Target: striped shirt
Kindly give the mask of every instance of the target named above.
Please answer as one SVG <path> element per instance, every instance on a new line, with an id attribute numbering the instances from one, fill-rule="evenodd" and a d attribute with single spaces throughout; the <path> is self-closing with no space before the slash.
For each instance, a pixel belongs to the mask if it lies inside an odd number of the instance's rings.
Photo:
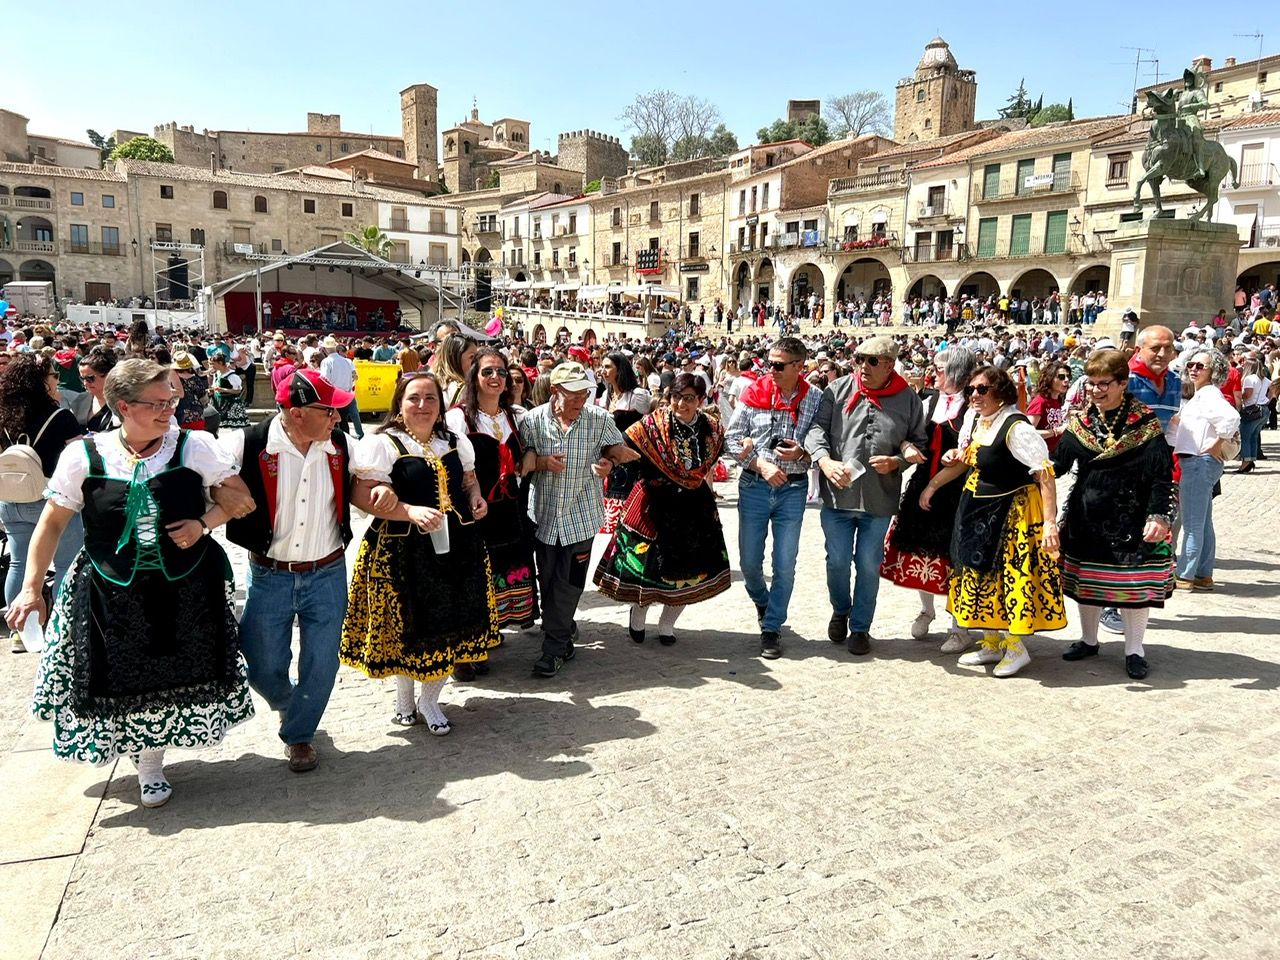
<path id="1" fill-rule="evenodd" d="M 740 401 L 735 408 L 725 433 L 727 453 L 742 460 L 742 444 L 749 436 L 753 443 L 752 456 L 774 464 L 790 475 L 804 474 L 811 466 L 806 460 L 788 461 L 778 459 L 770 445 L 772 438 L 790 438 L 803 447 L 807 433 L 817 417 L 823 391 L 811 386 L 799 407 L 798 420 L 793 420 L 790 410 L 772 410 L 750 407 Z"/>
<path id="2" fill-rule="evenodd" d="M 529 411 L 520 424 L 521 439 L 526 448 L 532 448 L 539 455 L 564 454 L 566 465 L 564 472 L 539 471 L 535 473 L 531 498 L 538 539 L 547 544 L 569 545 L 592 539 L 604 521 L 603 482 L 590 469 L 602 456 L 604 448 L 626 442 L 610 413 L 588 403 L 568 430 L 564 430 L 553 414 L 551 402 Z"/>

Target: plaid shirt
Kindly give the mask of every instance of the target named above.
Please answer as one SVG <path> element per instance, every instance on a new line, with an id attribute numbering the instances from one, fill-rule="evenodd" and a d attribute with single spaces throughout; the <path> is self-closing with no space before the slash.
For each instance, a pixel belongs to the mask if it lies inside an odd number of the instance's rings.
<path id="1" fill-rule="evenodd" d="M 809 429 L 815 421 L 824 391 L 811 385 L 800 406 L 798 420 L 793 420 L 789 410 L 769 410 L 749 407 L 739 400 L 726 430 L 726 451 L 735 458 L 741 459 L 743 441 L 750 436 L 754 445 L 752 455 L 777 466 L 790 475 L 804 474 L 811 466 L 806 460 L 786 461 L 778 459 L 769 445 L 773 437 L 791 438 L 803 447 Z"/>
<path id="2" fill-rule="evenodd" d="M 544 543 L 567 545 L 593 539 L 604 521 L 603 482 L 590 469 L 600 459 L 604 448 L 626 442 L 611 414 L 601 408 L 587 404 L 568 431 L 563 430 L 553 414 L 551 402 L 529 411 L 520 424 L 521 442 L 543 456 L 562 451 L 566 461 L 566 469 L 560 473 L 541 471 L 534 474 L 532 497 L 534 518 L 537 524 L 537 538 Z"/>

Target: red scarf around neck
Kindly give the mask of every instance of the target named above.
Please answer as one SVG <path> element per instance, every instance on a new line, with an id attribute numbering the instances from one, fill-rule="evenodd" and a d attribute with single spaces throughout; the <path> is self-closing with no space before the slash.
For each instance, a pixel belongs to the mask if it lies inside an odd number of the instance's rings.
<path id="1" fill-rule="evenodd" d="M 1165 374 L 1161 374 L 1158 376 L 1149 369 L 1145 363 L 1141 360 L 1139 355 L 1135 353 L 1129 360 L 1129 368 L 1130 372 L 1146 377 L 1153 383 L 1158 393 L 1163 394 Z"/>
<path id="2" fill-rule="evenodd" d="M 859 373 L 855 371 L 854 376 L 855 389 L 845 409 L 846 414 L 852 412 L 860 399 L 865 398 L 878 409 L 882 409 L 881 398 L 893 396 L 909 388 L 908 382 L 895 370 L 884 387 L 877 389 L 872 389 L 865 386 Z"/>
<path id="3" fill-rule="evenodd" d="M 774 411 L 789 411 L 794 423 L 798 423 L 799 409 L 811 385 L 804 379 L 798 380 L 795 394 L 790 403 L 784 399 L 771 376 L 762 375 L 742 392 L 740 402 L 751 408 Z"/>

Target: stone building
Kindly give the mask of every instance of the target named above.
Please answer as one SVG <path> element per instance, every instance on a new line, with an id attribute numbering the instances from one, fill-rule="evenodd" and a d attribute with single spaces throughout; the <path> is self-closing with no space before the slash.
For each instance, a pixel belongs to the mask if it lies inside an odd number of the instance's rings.
<path id="1" fill-rule="evenodd" d="M 1235 224 L 1240 234 L 1239 283 L 1250 292 L 1270 283 L 1280 287 L 1280 109 L 1239 115 L 1225 123 L 1218 133 L 1218 139 L 1231 157 L 1237 161 L 1240 176 L 1238 188 L 1224 182 L 1222 196 L 1214 213 L 1215 221 Z"/>
<path id="2" fill-rule="evenodd" d="M 490 124 L 480 120 L 478 108 L 474 103 L 469 118 L 444 131 L 443 136 L 442 168 L 444 181 L 453 194 L 486 188 L 496 162 L 530 155 L 530 127 L 529 122 L 507 117 Z"/>
<path id="3" fill-rule="evenodd" d="M 628 170 L 629 153 L 618 138 L 590 130 L 579 130 L 559 135 L 556 162 L 562 169 L 579 171 L 587 183 L 609 177 L 617 178 L 625 175 Z"/>
<path id="4" fill-rule="evenodd" d="M 13 111 L 0 109 L 0 160 L 11 162 L 42 164 L 78 168 L 96 169 L 102 167 L 100 150 L 91 144 L 63 138 L 32 133 L 27 130 L 28 118 Z"/>
<path id="5" fill-rule="evenodd" d="M 1227 57 L 1222 65 L 1215 68 L 1212 59 L 1205 56 L 1197 57 L 1192 63 L 1206 75 L 1211 109 L 1204 115 L 1207 121 L 1221 120 L 1226 121 L 1241 114 L 1280 109 L 1280 54 L 1239 63 L 1235 57 Z M 1135 110 L 1139 113 L 1146 104 L 1146 93 L 1151 92 L 1163 93 L 1170 89 L 1180 89 L 1184 81 L 1179 73 L 1167 80 L 1138 87 L 1135 96 Z"/>
<path id="6" fill-rule="evenodd" d="M 946 41 L 939 36 L 928 43 L 913 75 L 900 81 L 896 86 L 894 140 L 901 142 L 933 139 L 975 129 L 977 79 L 974 70 L 961 70 Z"/>

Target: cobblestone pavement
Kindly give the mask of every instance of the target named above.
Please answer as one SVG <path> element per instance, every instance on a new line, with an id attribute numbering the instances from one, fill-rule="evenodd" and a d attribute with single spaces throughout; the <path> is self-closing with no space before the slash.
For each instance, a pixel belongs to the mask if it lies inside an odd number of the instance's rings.
<path id="1" fill-rule="evenodd" d="M 510 635 L 484 682 L 447 688 L 444 701 L 455 730 L 447 739 L 391 726 L 392 686 L 342 669 L 320 737 L 321 768 L 301 777 L 286 771 L 269 713 L 232 733 L 220 748 L 171 756 L 172 802 L 159 811 L 139 807 L 131 764 L 97 770 L 56 763 L 47 753 L 47 727 L 21 719 L 36 658 L 0 655 L 7 819 L 0 956 L 64 958 L 653 958 L 1251 958 L 1280 956 L 1279 654 L 1273 637 L 1280 614 L 1278 466 L 1270 460 L 1249 476 L 1226 476 L 1218 505 L 1218 592 L 1177 596 L 1152 619 L 1148 682 L 1127 681 L 1119 638 L 1106 637 L 1101 657 L 1077 664 L 1058 657 L 1076 630 L 1032 640 L 1033 664 L 1004 682 L 937 652 L 937 643 L 908 639 L 915 600 L 904 591 L 883 587 L 872 656 L 856 660 L 824 638 L 828 609 L 817 510 L 806 516 L 799 582 L 781 661 L 758 660 L 753 609 L 741 586 L 683 617 L 675 648 L 629 642 L 622 608 L 591 592 L 583 599 L 579 656 L 552 682 L 531 679 L 536 636 Z M 726 487 L 725 528 L 737 537 L 731 487 Z"/>

